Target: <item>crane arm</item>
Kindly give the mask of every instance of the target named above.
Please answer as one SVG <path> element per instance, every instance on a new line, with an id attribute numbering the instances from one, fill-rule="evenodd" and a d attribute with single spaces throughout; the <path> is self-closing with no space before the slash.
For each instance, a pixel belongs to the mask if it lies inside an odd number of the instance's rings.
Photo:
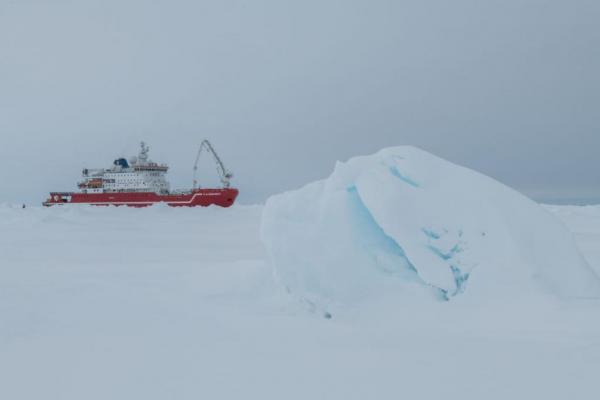
<path id="1" fill-rule="evenodd" d="M 221 182 L 225 188 L 229 188 L 230 184 L 230 180 L 234 174 L 227 170 L 225 166 L 220 158 L 209 141 L 205 139 L 202 142 L 198 151 L 193 170 L 194 171 L 193 182 L 193 189 L 197 189 L 197 177 L 198 163 L 203 151 L 209 152 L 212 156 L 215 162 L 218 174 Z"/>

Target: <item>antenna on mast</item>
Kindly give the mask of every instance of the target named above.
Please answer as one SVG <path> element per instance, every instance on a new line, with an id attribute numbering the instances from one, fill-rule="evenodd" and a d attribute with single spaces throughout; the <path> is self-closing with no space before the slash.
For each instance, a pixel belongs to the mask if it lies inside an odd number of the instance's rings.
<path id="1" fill-rule="evenodd" d="M 146 162 L 148 159 L 149 146 L 143 141 L 140 144 L 140 151 L 138 156 L 138 160 L 143 161 L 141 162 Z"/>

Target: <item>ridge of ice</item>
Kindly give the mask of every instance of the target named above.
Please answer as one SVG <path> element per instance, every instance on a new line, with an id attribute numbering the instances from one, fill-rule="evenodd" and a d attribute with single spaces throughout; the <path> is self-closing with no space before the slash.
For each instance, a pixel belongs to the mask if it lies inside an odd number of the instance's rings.
<path id="1" fill-rule="evenodd" d="M 289 291 L 313 302 L 354 302 L 388 290 L 414 294 L 416 290 L 446 299 L 461 295 L 472 298 L 485 298 L 537 293 L 551 293 L 564 297 L 600 297 L 600 280 L 579 253 L 570 234 L 557 219 L 537 204 L 510 188 L 484 175 L 446 161 L 414 147 L 386 148 L 373 155 L 353 158 L 346 162 L 338 162 L 331 177 L 296 190 L 271 197 L 267 202 L 263 214 L 261 237 L 277 276 Z"/>

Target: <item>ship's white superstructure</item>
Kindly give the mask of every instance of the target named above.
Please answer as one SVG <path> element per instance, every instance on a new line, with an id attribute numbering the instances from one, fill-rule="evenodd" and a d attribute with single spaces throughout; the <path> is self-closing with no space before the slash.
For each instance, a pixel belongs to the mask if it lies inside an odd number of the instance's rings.
<path id="1" fill-rule="evenodd" d="M 83 181 L 78 184 L 83 193 L 135 192 L 154 192 L 160 194 L 169 194 L 170 186 L 166 178 L 166 174 L 168 170 L 168 166 L 164 164 L 157 164 L 148 158 L 149 147 L 142 141 L 140 151 L 137 157 L 133 157 L 128 161 L 122 158 L 115 160 L 113 166 L 108 169 L 83 169 Z"/>

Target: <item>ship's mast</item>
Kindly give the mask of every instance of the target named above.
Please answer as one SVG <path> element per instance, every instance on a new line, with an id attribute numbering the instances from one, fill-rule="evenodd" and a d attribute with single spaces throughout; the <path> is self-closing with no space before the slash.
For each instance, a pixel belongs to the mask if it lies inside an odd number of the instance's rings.
<path id="1" fill-rule="evenodd" d="M 149 148 L 143 140 L 140 144 L 140 151 L 138 157 L 138 161 L 139 159 L 142 163 L 146 163 L 148 159 L 148 156 Z"/>

